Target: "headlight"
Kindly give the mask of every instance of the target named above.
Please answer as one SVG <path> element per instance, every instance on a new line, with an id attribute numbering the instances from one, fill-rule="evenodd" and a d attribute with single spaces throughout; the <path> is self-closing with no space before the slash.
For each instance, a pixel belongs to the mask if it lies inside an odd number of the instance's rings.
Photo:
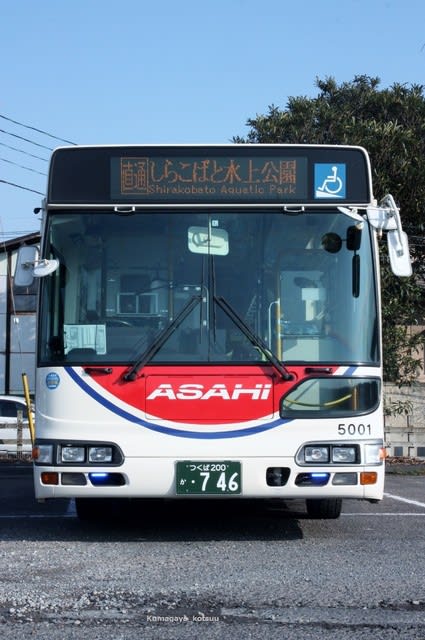
<path id="1" fill-rule="evenodd" d="M 328 464 L 343 465 L 360 464 L 361 460 L 360 451 L 360 446 L 356 444 L 323 443 L 320 442 L 303 445 L 299 450 L 296 456 L 296 462 L 300 465 L 330 465 Z"/>
<path id="2" fill-rule="evenodd" d="M 67 463 L 85 462 L 85 448 L 77 446 L 62 446 L 61 451 L 61 461 Z"/>
<path id="3" fill-rule="evenodd" d="M 95 447 L 89 447 L 89 462 L 111 462 L 113 455 L 112 447 L 99 446 Z"/>
<path id="4" fill-rule="evenodd" d="M 355 463 L 357 459 L 357 451 L 356 447 L 344 446 L 346 447 L 332 447 L 332 462 L 337 463 L 345 463 L 349 464 L 351 463 Z"/>
<path id="5" fill-rule="evenodd" d="M 329 447 L 325 446 L 306 446 L 304 450 L 304 454 L 305 462 L 312 463 L 325 463 L 329 462 Z"/>
<path id="6" fill-rule="evenodd" d="M 33 458 L 35 463 L 39 465 L 54 464 L 69 466 L 73 465 L 95 466 L 108 465 L 120 466 L 124 461 L 124 457 L 118 446 L 109 442 L 78 442 L 66 441 L 61 443 L 56 441 L 50 444 L 36 444 L 33 448 Z"/>

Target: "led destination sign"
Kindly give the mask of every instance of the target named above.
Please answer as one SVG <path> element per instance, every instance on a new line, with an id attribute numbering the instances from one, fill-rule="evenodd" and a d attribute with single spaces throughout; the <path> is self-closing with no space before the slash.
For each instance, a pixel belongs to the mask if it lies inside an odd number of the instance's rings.
<path id="1" fill-rule="evenodd" d="M 60 148 L 53 152 L 49 170 L 48 205 L 112 205 L 127 204 L 144 206 L 157 205 L 226 205 L 233 206 L 256 205 L 299 205 L 310 204 L 320 206 L 328 204 L 367 203 L 371 202 L 370 169 L 367 155 L 362 148 L 312 145 L 228 145 L 195 146 L 177 145 L 80 146 Z"/>
<path id="2" fill-rule="evenodd" d="M 307 196 L 307 157 L 236 157 L 176 157 L 154 158 L 148 157 L 131 157 L 111 158 L 111 198 L 121 200 L 142 200 L 184 202 L 189 198 L 198 201 L 217 202 L 234 200 L 238 202 L 259 201 L 305 200 Z"/>

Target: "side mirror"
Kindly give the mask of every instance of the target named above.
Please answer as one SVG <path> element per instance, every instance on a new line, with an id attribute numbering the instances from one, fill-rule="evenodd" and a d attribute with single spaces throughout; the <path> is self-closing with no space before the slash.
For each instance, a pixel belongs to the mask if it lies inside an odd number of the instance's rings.
<path id="1" fill-rule="evenodd" d="M 379 207 L 368 207 L 367 212 L 368 222 L 375 228 L 381 232 L 387 231 L 388 250 L 391 268 L 395 275 L 403 277 L 408 277 L 412 275 L 412 268 L 409 250 L 408 239 L 406 233 L 402 230 L 402 226 L 399 211 L 392 196 L 389 193 L 380 203 Z"/>
<path id="2" fill-rule="evenodd" d="M 47 259 L 39 260 L 39 248 L 34 245 L 24 245 L 19 248 L 14 277 L 14 283 L 16 286 L 27 287 L 31 286 L 35 277 L 39 278 L 44 277 L 55 271 L 59 266 L 59 261 L 56 259 Z"/>
<path id="3" fill-rule="evenodd" d="M 403 231 L 397 229 L 388 231 L 387 236 L 388 249 L 391 267 L 392 270 L 395 275 L 401 277 L 408 277 L 412 275 L 412 266 L 409 251 L 408 239 L 407 234 Z"/>
<path id="4" fill-rule="evenodd" d="M 33 245 L 24 245 L 19 248 L 18 253 L 14 277 L 14 285 L 21 287 L 28 287 L 32 285 L 34 278 L 34 265 L 38 260 L 39 250 L 37 246 Z"/>

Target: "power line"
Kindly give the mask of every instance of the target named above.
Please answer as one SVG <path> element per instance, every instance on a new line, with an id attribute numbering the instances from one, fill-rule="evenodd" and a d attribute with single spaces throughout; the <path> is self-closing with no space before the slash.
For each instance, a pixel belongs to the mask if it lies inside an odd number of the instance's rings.
<path id="1" fill-rule="evenodd" d="M 13 165 L 26 170 L 36 173 L 40 175 L 46 176 L 47 174 L 34 169 L 29 167 L 24 166 L 10 160 L 0 157 L 0 161 L 2 161 Z"/>
<path id="2" fill-rule="evenodd" d="M 0 183 L 3 183 L 14 187 L 33 192 L 34 193 L 44 196 L 45 194 L 36 190 L 20 185 L 1 179 L 0 178 Z"/>
<path id="3" fill-rule="evenodd" d="M 69 144 L 76 145 L 76 143 L 62 138 L 42 130 L 32 126 L 22 123 L 0 114 L 0 118 L 6 120 L 15 124 L 23 127 L 37 132 L 52 138 Z"/>
<path id="4" fill-rule="evenodd" d="M 30 143 L 36 146 L 46 149 L 53 152 L 53 148 L 41 144 L 33 141 L 29 139 L 6 131 L 0 128 L 0 132 L 13 137 Z"/>
<path id="5" fill-rule="evenodd" d="M 0 113 L 0 118 L 13 124 L 30 130 L 68 144 L 75 145 L 76 143 L 65 139 L 33 126 L 18 121 L 1 114 Z M 4 134 L 46 150 L 53 151 L 52 147 L 40 143 L 28 138 L 0 128 L 0 133 Z M 15 188 L 31 192 L 42 196 L 46 195 L 44 193 L 32 188 L 13 182 L 4 179 L 0 179 L 0 183 L 6 184 Z M 9 149 L 36 159 L 48 162 L 47 159 L 28 152 L 23 149 L 17 148 L 0 141 L 0 145 Z M 45 173 L 2 157 L 0 157 L 0 161 L 2 161 L 20 168 L 45 176 Z"/>
<path id="6" fill-rule="evenodd" d="M 0 146 L 2 146 L 9 149 L 23 154 L 43 161 L 48 163 L 48 159 L 30 153 L 21 149 L 12 146 L 2 142 L 0 142 Z"/>

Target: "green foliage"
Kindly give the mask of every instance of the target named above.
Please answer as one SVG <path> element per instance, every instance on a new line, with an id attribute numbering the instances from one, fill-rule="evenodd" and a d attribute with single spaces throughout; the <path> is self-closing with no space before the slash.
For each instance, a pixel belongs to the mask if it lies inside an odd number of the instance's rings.
<path id="1" fill-rule="evenodd" d="M 404 416 L 411 415 L 413 410 L 413 404 L 410 400 L 402 401 L 401 400 L 393 401 L 389 397 L 389 399 L 385 398 L 384 407 L 384 416 L 393 416 L 402 415 Z"/>
<path id="2" fill-rule="evenodd" d="M 232 141 L 242 143 L 284 143 L 349 144 L 364 146 L 370 154 L 375 197 L 379 200 L 388 193 L 393 194 L 400 209 L 404 228 L 409 237 L 414 269 L 412 279 L 395 278 L 390 272 L 386 250 L 382 244 L 381 259 L 383 315 L 384 375 L 387 380 L 400 385 L 413 383 L 421 367 L 417 353 L 418 346 L 424 339 L 420 333 L 413 334 L 408 327 L 424 323 L 425 311 L 424 291 L 425 273 L 425 243 L 423 239 L 425 222 L 425 98 L 423 86 L 395 84 L 389 88 L 379 89 L 380 79 L 360 74 L 352 81 L 338 85 L 332 77 L 315 81 L 320 93 L 314 99 L 303 96 L 289 98 L 286 109 L 270 106 L 268 113 L 248 120 L 247 124 L 250 129 L 246 138 L 236 137 Z"/>

